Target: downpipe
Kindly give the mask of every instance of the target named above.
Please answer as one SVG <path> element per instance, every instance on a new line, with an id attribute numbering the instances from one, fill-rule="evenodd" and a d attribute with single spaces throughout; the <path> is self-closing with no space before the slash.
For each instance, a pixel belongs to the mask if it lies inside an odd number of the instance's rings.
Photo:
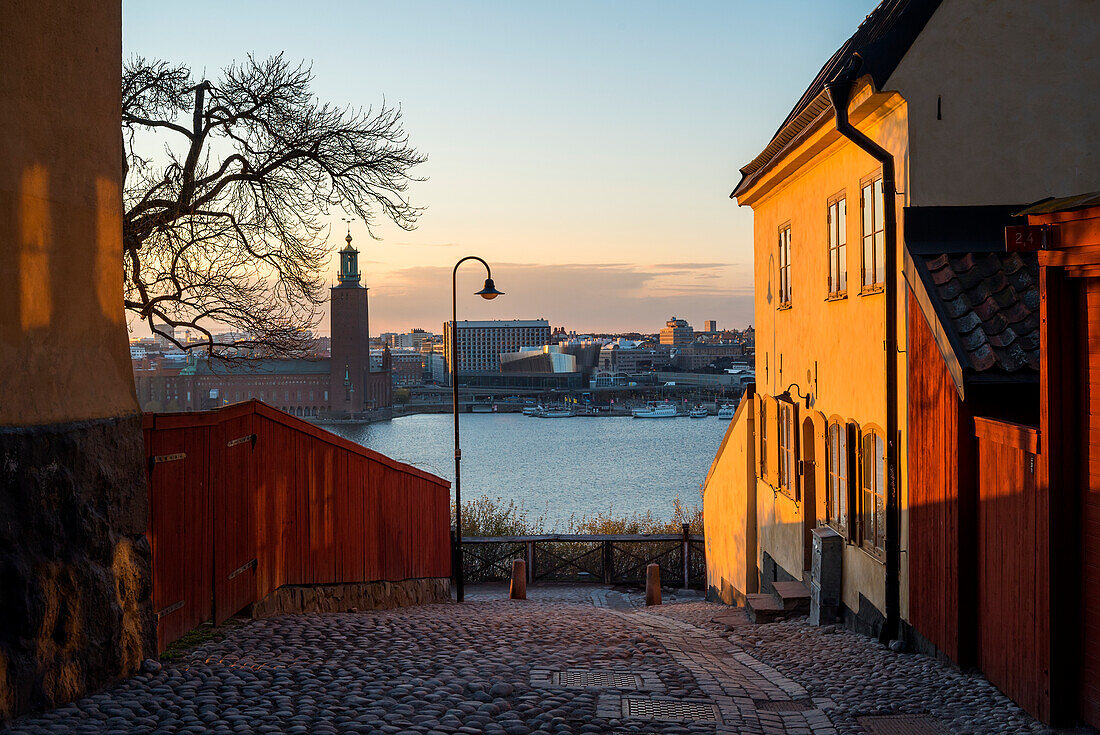
<path id="1" fill-rule="evenodd" d="M 885 339 L 884 343 L 887 415 L 886 436 L 886 550 L 885 589 L 886 620 L 879 639 L 885 643 L 898 638 L 900 627 L 900 515 L 898 471 L 898 442 L 899 432 L 897 370 L 898 341 L 897 332 L 898 299 L 897 278 L 897 231 L 895 163 L 891 154 L 853 126 L 848 119 L 848 106 L 856 74 L 862 62 L 856 53 L 843 70 L 826 86 L 833 108 L 838 132 L 881 163 L 884 205 L 885 274 Z"/>

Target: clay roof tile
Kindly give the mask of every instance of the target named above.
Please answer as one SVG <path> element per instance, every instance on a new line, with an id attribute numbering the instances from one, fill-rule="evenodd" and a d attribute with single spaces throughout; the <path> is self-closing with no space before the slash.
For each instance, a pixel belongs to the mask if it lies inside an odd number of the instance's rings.
<path id="1" fill-rule="evenodd" d="M 934 306 L 940 313 L 941 321 L 965 355 L 968 369 L 979 373 L 994 370 L 1012 373 L 1021 370 L 1037 370 L 1039 363 L 1039 306 L 1037 257 L 1030 253 L 981 252 L 924 256 L 935 295 Z"/>

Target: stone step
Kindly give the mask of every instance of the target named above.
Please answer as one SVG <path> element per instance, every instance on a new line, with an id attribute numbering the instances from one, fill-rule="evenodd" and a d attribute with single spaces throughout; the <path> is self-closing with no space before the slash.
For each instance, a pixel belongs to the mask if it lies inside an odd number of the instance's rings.
<path id="1" fill-rule="evenodd" d="M 786 581 L 784 582 L 774 582 L 773 586 L 776 597 L 786 612 L 797 615 L 804 615 L 809 613 L 810 603 L 810 593 L 808 589 L 802 582 L 794 581 Z"/>
<path id="2" fill-rule="evenodd" d="M 781 601 L 772 595 L 766 594 L 747 594 L 746 611 L 750 619 L 755 623 L 767 623 L 786 618 L 788 614 Z"/>

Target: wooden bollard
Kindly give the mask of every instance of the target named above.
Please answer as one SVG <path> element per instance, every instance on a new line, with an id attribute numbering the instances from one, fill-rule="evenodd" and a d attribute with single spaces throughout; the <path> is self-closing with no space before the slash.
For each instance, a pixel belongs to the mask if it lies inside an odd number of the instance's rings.
<path id="1" fill-rule="evenodd" d="M 646 584 L 646 593 L 645 602 L 646 606 L 661 605 L 660 564 L 652 563 L 647 565 Z"/>
<path id="2" fill-rule="evenodd" d="M 526 564 L 524 560 L 520 559 L 514 559 L 512 563 L 512 572 L 509 599 L 526 600 Z"/>

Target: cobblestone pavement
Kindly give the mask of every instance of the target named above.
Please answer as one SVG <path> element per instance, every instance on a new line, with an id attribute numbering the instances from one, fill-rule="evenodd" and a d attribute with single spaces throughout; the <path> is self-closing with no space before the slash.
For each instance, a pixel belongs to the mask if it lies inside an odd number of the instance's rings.
<path id="1" fill-rule="evenodd" d="M 827 735 L 901 732 L 900 728 L 869 730 L 867 716 L 925 715 L 928 729 L 905 732 L 978 733 L 1043 732 L 1041 728 L 981 677 L 960 674 L 924 656 L 898 654 L 854 632 L 813 628 L 799 621 L 753 626 L 737 610 L 701 601 L 697 594 L 666 593 L 666 605 L 644 609 L 640 594 L 599 587 L 530 587 L 528 601 L 507 601 L 504 588 L 469 589 L 467 605 L 443 604 L 384 611 L 286 616 L 250 622 L 231 629 L 224 640 L 201 645 L 186 659 L 51 712 L 11 723 L 11 733 L 181 732 L 266 733 L 449 733 L 523 735 L 530 733 L 716 733 Z"/>

